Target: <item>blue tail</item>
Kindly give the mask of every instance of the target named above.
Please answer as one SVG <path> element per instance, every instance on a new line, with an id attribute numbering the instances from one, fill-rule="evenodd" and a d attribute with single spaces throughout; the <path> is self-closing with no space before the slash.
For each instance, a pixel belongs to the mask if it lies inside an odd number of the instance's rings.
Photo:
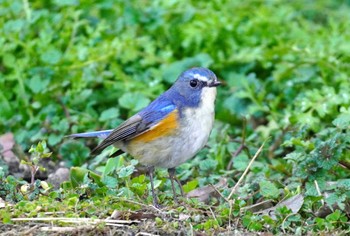
<path id="1" fill-rule="evenodd" d="M 100 138 L 105 138 L 114 130 L 112 129 L 110 130 L 97 131 L 82 133 L 72 134 L 67 137 L 76 138 L 91 138 L 95 137 Z"/>

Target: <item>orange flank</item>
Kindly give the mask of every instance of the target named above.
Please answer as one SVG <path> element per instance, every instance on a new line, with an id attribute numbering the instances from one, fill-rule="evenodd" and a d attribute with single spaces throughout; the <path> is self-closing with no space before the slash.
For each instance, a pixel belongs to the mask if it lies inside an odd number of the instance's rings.
<path id="1" fill-rule="evenodd" d="M 179 111 L 175 110 L 172 112 L 161 121 L 160 121 L 158 125 L 154 126 L 153 128 L 146 132 L 134 138 L 132 141 L 147 142 L 149 142 L 161 137 L 164 136 L 170 135 L 171 133 L 175 131 L 178 126 L 178 120 L 177 122 L 178 113 L 178 112 Z"/>

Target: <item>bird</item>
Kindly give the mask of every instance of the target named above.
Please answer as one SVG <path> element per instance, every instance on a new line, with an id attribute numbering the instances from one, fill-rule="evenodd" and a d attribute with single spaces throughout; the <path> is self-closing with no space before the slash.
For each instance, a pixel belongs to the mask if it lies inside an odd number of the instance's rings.
<path id="1" fill-rule="evenodd" d="M 147 106 L 132 116 L 114 129 L 72 134 L 68 136 L 74 138 L 103 138 L 102 142 L 92 150 L 92 154 L 98 154 L 107 147 L 112 145 L 119 149 L 114 156 L 121 154 L 125 152 L 137 159 L 139 163 L 147 168 L 150 180 L 153 205 L 158 208 L 160 207 L 157 196 L 155 192 L 153 180 L 155 168 L 167 168 L 173 192 L 174 201 L 177 202 L 174 180 L 178 185 L 183 198 L 184 194 L 181 183 L 175 175 L 175 168 L 181 164 L 194 157 L 206 144 L 214 124 L 215 114 L 215 103 L 217 91 L 217 86 L 222 84 L 214 73 L 210 69 L 201 67 L 195 67 L 182 72 L 172 86 Z"/>

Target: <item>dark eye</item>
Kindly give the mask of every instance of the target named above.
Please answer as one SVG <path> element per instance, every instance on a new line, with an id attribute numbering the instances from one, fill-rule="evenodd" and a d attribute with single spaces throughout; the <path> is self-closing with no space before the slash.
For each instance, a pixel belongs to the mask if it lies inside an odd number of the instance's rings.
<path id="1" fill-rule="evenodd" d="M 194 80 L 190 80 L 190 86 L 194 88 L 198 85 L 199 81 L 196 79 L 192 79 Z"/>

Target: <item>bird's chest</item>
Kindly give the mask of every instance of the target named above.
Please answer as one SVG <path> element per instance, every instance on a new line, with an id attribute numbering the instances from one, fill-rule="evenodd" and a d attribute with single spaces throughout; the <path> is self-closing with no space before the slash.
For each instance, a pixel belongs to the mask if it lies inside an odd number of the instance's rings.
<path id="1" fill-rule="evenodd" d="M 202 106 L 197 108 L 191 108 L 184 110 L 184 117 L 182 121 L 181 130 L 182 136 L 184 141 L 183 145 L 187 147 L 190 150 L 184 150 L 193 154 L 197 153 L 206 143 L 210 134 L 211 130 L 213 126 L 214 118 L 214 108 L 211 106 L 206 107 Z"/>
<path id="2" fill-rule="evenodd" d="M 205 145 L 210 133 L 213 126 L 214 118 L 214 105 L 216 94 L 216 89 L 211 89 L 204 88 L 201 95 L 201 104 L 197 107 L 192 107 L 194 108 L 189 107 L 184 109 L 182 114 L 183 118 L 181 119 L 183 132 L 187 134 L 190 139 L 190 143 L 193 143 L 194 149 L 201 148 Z"/>

